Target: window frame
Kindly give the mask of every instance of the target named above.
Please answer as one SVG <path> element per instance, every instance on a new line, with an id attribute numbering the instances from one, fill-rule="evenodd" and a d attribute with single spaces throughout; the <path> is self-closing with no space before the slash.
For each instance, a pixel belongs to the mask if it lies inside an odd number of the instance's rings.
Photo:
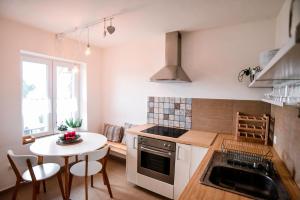
<path id="1" fill-rule="evenodd" d="M 80 64 L 53 58 L 53 57 L 38 56 L 22 53 L 21 52 L 20 64 L 21 78 L 20 76 L 21 84 L 21 104 L 22 132 L 22 136 L 25 137 L 27 136 L 40 137 L 57 134 L 57 127 L 59 124 L 57 121 L 57 73 L 57 66 L 72 68 L 78 67 L 78 72 L 76 78 L 76 85 L 77 89 L 76 91 L 78 111 L 76 118 L 81 116 L 81 90 L 80 88 L 81 84 L 80 75 L 81 71 L 80 68 Z M 42 133 L 28 134 L 26 136 L 24 129 L 23 103 L 23 61 L 27 62 L 31 62 L 41 64 L 45 64 L 47 67 L 47 81 L 49 109 L 48 118 L 48 125 L 49 131 L 41 132 Z"/>

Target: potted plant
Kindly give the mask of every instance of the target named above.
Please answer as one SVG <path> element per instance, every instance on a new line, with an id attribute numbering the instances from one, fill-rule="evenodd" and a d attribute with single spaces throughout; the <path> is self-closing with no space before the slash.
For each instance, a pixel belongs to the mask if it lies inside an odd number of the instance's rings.
<path id="1" fill-rule="evenodd" d="M 78 131 L 76 130 L 82 126 L 82 121 L 84 120 L 80 119 L 76 119 L 70 118 L 70 119 L 65 121 L 66 125 L 73 131 Z"/>
<path id="2" fill-rule="evenodd" d="M 60 133 L 63 134 L 68 130 L 68 127 L 62 123 L 57 127 L 59 128 L 57 128 Z"/>

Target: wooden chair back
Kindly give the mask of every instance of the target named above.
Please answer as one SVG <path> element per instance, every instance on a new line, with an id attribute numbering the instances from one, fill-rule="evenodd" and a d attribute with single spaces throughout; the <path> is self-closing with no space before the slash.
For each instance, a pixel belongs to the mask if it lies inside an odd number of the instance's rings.
<path id="1" fill-rule="evenodd" d="M 86 160 L 86 156 L 88 159 L 88 161 L 96 161 L 100 160 L 105 157 L 108 153 L 109 149 L 109 147 L 107 144 L 106 146 L 100 149 L 90 152 L 89 152 L 79 155 L 79 160 Z"/>
<path id="2" fill-rule="evenodd" d="M 7 156 L 11 166 L 12 167 L 17 178 L 17 179 L 22 180 L 22 178 L 21 173 L 26 170 L 28 169 L 31 171 L 30 173 L 32 176 L 31 172 L 33 172 L 32 167 L 32 165 L 36 165 L 38 161 L 38 159 L 36 156 L 30 155 L 15 155 L 13 151 L 8 149 Z M 35 177 L 32 177 L 32 179 L 35 179 Z"/>

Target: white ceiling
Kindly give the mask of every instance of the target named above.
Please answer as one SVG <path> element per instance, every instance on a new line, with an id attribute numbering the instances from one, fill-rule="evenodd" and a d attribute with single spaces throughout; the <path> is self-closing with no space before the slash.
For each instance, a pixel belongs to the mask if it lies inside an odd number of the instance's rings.
<path id="1" fill-rule="evenodd" d="M 166 32 L 175 30 L 188 31 L 230 25 L 246 22 L 260 20 L 270 18 L 274 18 L 279 12 L 284 0 L 0 0 L 0 15 L 14 20 L 56 33 L 62 32 L 97 20 L 118 13 L 113 22 L 116 28 L 116 32 L 112 35 L 103 38 L 103 24 L 93 27 L 90 31 L 91 43 L 102 47 L 128 42 L 137 39 L 146 38 L 155 34 L 162 34 Z M 84 41 L 87 39 L 87 31 L 79 31 L 69 36 Z"/>

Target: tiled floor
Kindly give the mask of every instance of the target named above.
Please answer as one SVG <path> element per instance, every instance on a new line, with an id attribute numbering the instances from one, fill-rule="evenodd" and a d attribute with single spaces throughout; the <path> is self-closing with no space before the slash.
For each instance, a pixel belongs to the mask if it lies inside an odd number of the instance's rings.
<path id="1" fill-rule="evenodd" d="M 125 161 L 117 158 L 111 158 L 108 163 L 107 169 L 109 178 L 111 185 L 112 190 L 114 197 L 113 199 L 120 200 L 150 200 L 167 199 L 163 197 L 148 191 L 142 188 L 129 184 L 126 180 L 125 172 L 126 170 L 125 165 Z M 99 174 L 94 177 L 94 188 L 89 187 L 89 200 L 103 200 L 110 199 L 106 186 L 103 183 L 101 174 Z M 40 200 L 62 200 L 56 178 L 53 178 L 47 181 L 47 193 L 42 193 L 38 196 Z M 71 194 L 71 200 L 80 200 L 84 199 L 84 179 L 82 178 L 75 177 L 73 182 Z M 30 200 L 32 190 L 31 185 L 24 185 L 20 188 L 17 199 L 20 200 Z M 12 190 L 0 193 L 0 200 L 7 200 L 11 199 Z"/>

